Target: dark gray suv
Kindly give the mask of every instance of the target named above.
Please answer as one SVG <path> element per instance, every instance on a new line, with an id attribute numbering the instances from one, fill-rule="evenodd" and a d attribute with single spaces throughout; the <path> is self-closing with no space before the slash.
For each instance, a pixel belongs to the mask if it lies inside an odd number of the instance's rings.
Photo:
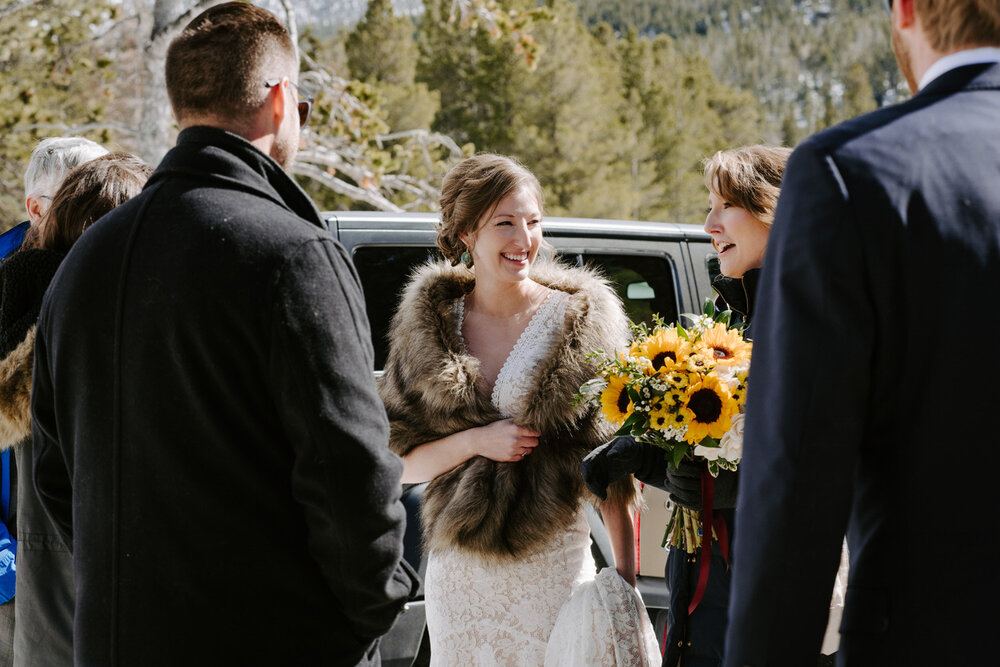
<path id="1" fill-rule="evenodd" d="M 718 272 L 717 259 L 708 235 L 698 225 L 571 218 L 546 218 L 543 224 L 544 236 L 564 261 L 600 268 L 618 293 L 631 320 L 649 323 L 654 312 L 667 321 L 676 321 L 681 313 L 700 312 L 704 299 L 711 296 L 711 281 Z M 380 371 L 386 358 L 389 324 L 410 271 L 417 265 L 440 256 L 435 246 L 437 215 L 429 214 L 355 212 L 332 212 L 324 214 L 330 229 L 351 254 L 363 286 L 375 352 L 376 373 Z M 660 545 L 667 517 L 665 493 L 648 487 L 643 491 L 646 507 L 637 520 L 639 570 L 638 587 L 660 637 L 665 623 L 667 591 L 662 578 L 666 555 Z M 427 664 L 429 654 L 422 597 L 409 604 L 380 647 L 384 666 L 393 667 Z M 408 519 L 405 554 L 408 561 L 423 574 L 419 519 L 420 498 L 425 485 L 414 485 L 403 490 Z M 588 509 L 594 556 L 599 568 L 613 562 L 610 544 L 598 513 Z"/>

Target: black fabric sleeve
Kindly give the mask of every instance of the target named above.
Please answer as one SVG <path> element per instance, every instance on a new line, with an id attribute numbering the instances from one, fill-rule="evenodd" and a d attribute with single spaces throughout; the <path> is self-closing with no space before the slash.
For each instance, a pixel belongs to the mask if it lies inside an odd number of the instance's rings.
<path id="1" fill-rule="evenodd" d="M 31 402 L 33 450 L 33 482 L 41 504 L 69 550 L 73 550 L 72 509 L 71 452 L 64 452 L 59 438 L 55 412 L 53 381 L 46 346 L 46 319 L 43 314 L 36 333 Z M 32 480 L 22 480 L 21 483 L 32 483 Z"/>
<path id="2" fill-rule="evenodd" d="M 277 408 L 294 449 L 292 489 L 302 507 L 309 532 L 309 547 L 337 600 L 348 613 L 354 634 L 370 641 L 385 633 L 417 587 L 417 578 L 402 560 L 405 513 L 400 501 L 402 461 L 388 449 L 388 423 L 375 387 L 372 350 L 363 297 L 358 278 L 342 246 L 329 238 L 304 243 L 285 265 L 273 292 L 273 338 L 269 372 Z"/>

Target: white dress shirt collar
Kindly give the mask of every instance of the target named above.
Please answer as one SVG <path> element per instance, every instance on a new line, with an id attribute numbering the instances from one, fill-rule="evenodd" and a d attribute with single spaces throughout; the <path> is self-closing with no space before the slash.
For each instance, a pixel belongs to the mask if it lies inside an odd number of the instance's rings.
<path id="1" fill-rule="evenodd" d="M 957 52 L 943 56 L 929 67 L 919 82 L 919 90 L 923 89 L 932 81 L 943 74 L 953 69 L 968 65 L 1000 62 L 1000 47 L 980 47 Z"/>

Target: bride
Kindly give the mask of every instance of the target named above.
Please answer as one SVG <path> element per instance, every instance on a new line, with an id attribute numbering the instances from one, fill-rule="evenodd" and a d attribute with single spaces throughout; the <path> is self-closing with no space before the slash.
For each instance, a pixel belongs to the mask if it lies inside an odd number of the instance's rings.
<path id="1" fill-rule="evenodd" d="M 586 493 L 580 474 L 580 460 L 610 434 L 594 410 L 572 404 L 579 386 L 595 374 L 587 352 L 622 348 L 628 339 L 627 322 L 616 296 L 604 281 L 589 271 L 536 260 L 542 241 L 542 197 L 538 180 L 520 164 L 507 157 L 485 154 L 465 159 L 444 178 L 438 244 L 447 261 L 418 268 L 405 291 L 391 328 L 389 357 L 379 387 L 391 424 L 391 447 L 404 458 L 403 483 L 430 482 L 423 503 L 424 547 L 429 553 L 424 591 L 433 665 L 542 665 L 557 616 L 573 592 L 595 576 L 588 527 L 581 503 Z M 635 556 L 630 504 L 635 498 L 631 478 L 618 482 L 600 508 L 612 542 L 619 584 L 635 585 Z M 617 664 L 606 637 L 590 664 Z M 642 629 L 615 627 L 616 632 L 641 636 Z M 591 642 L 594 638 L 571 637 L 568 641 Z"/>

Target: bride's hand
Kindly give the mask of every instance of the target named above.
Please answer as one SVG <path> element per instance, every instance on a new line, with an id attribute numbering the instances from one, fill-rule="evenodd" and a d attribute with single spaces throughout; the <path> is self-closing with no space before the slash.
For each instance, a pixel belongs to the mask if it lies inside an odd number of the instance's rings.
<path id="1" fill-rule="evenodd" d="M 508 462 L 517 462 L 529 455 L 538 444 L 539 432 L 529 428 L 516 425 L 511 418 L 494 422 L 485 426 L 473 429 L 471 435 L 474 440 L 475 454 L 495 461 Z"/>

